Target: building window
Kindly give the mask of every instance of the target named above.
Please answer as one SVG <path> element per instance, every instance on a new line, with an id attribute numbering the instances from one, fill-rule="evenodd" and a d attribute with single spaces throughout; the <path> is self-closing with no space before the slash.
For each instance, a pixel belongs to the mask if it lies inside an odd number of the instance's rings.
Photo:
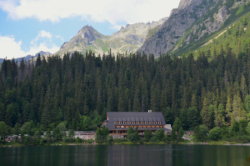
<path id="1" fill-rule="evenodd" d="M 135 123 L 139 124 L 139 122 L 137 122 Z"/>
<path id="2" fill-rule="evenodd" d="M 144 122 L 141 122 L 141 124 L 144 124 Z"/>

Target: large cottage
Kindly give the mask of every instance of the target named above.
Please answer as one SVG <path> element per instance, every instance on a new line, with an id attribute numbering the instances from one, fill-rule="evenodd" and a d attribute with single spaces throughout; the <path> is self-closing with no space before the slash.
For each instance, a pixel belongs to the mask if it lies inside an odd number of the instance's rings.
<path id="1" fill-rule="evenodd" d="M 127 130 L 131 127 L 135 130 L 136 127 L 138 127 L 139 135 L 143 137 L 145 130 L 150 130 L 153 134 L 158 130 L 163 129 L 165 133 L 166 134 L 170 135 L 172 130 L 171 126 L 170 124 L 166 124 L 162 113 L 160 112 L 153 112 L 150 110 L 147 112 L 108 112 L 107 115 L 107 119 L 103 122 L 101 127 L 106 126 L 109 130 L 109 135 L 113 136 L 113 138 L 126 138 L 127 134 Z"/>

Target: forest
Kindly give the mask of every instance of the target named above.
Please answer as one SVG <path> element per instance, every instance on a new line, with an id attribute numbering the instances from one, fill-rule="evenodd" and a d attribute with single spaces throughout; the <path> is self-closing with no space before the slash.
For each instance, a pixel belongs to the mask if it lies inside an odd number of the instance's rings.
<path id="1" fill-rule="evenodd" d="M 153 55 L 148 56 L 142 53 L 131 54 L 127 56 L 119 55 L 114 56 L 110 53 L 109 55 L 97 56 L 90 51 L 83 55 L 77 52 L 72 55 L 67 54 L 62 58 L 53 56 L 46 59 L 39 56 L 35 63 L 29 63 L 22 60 L 19 65 L 13 60 L 4 60 L 1 66 L 0 75 L 0 120 L 9 126 L 10 133 L 20 128 L 34 134 L 39 127 L 39 131 L 53 130 L 63 125 L 66 129 L 81 130 L 96 130 L 106 118 L 106 112 L 139 112 L 143 112 L 151 109 L 154 112 L 162 112 L 166 122 L 173 125 L 176 118 L 180 121 L 181 127 L 185 130 L 194 130 L 196 126 L 201 125 L 206 126 L 209 130 L 216 127 L 225 128 L 231 127 L 236 123 L 240 122 L 237 131 L 244 127 L 244 133 L 250 118 L 250 97 L 249 93 L 250 81 L 250 49 L 235 55 L 229 46 L 225 50 L 221 44 L 219 53 L 215 50 L 213 59 L 209 60 L 204 52 L 200 52 L 200 55 L 195 60 L 191 52 L 182 57 L 165 55 L 155 59 Z"/>

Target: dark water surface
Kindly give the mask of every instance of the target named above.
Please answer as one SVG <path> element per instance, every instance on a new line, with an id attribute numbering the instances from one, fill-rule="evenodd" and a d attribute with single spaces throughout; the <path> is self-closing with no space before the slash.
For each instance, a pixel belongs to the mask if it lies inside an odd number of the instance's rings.
<path id="1" fill-rule="evenodd" d="M 0 165 L 7 166 L 81 166 L 134 166 L 206 166 L 245 166 L 249 165 L 246 161 L 246 157 L 250 155 L 250 147 L 244 146 L 221 146 L 199 145 L 133 145 L 129 146 L 123 145 L 88 145 L 84 146 L 61 146 L 39 147 L 4 148 L 0 148 Z"/>

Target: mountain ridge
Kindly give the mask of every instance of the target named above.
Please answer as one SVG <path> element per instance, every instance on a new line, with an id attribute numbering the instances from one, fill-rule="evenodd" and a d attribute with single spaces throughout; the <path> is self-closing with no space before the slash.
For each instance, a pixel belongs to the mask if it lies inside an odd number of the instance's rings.
<path id="1" fill-rule="evenodd" d="M 39 51 L 41 52 L 36 53 L 34 56 L 30 55 L 24 56 L 26 57 L 14 58 L 14 60 L 18 63 L 19 63 L 23 60 L 21 59 L 24 59 L 24 61 L 29 61 L 30 59 L 38 57 L 39 53 L 41 57 L 42 56 L 49 56 L 53 54 L 49 52 Z M 5 59 L 0 58 L 0 65 L 4 60 Z"/>
<path id="2" fill-rule="evenodd" d="M 80 29 L 76 35 L 69 42 L 65 42 L 61 47 L 59 51 L 54 54 L 60 56 L 67 52 L 71 54 L 76 51 L 84 53 L 88 50 L 92 50 L 94 52 L 98 54 L 108 53 L 111 47 L 113 53 L 129 53 L 136 52 L 147 38 L 149 36 L 149 32 L 153 33 L 153 29 L 160 25 L 169 18 L 165 17 L 157 21 L 149 23 L 143 23 L 127 24 L 126 26 L 122 26 L 120 30 L 116 32 L 109 36 L 106 36 L 100 33 L 91 26 L 87 25 Z"/>
<path id="3" fill-rule="evenodd" d="M 231 0 L 211 0 L 207 1 L 205 0 L 201 1 L 197 0 L 182 0 L 179 5 L 179 9 L 173 9 L 169 18 L 153 36 L 144 42 L 143 46 L 138 50 L 147 54 L 154 54 L 157 58 L 160 54 L 175 53 L 180 55 L 189 51 L 197 49 L 210 40 L 210 36 L 233 23 L 237 19 L 241 18 L 242 13 L 249 12 L 250 10 L 249 0 L 243 1 L 243 0 L 235 2 Z"/>

